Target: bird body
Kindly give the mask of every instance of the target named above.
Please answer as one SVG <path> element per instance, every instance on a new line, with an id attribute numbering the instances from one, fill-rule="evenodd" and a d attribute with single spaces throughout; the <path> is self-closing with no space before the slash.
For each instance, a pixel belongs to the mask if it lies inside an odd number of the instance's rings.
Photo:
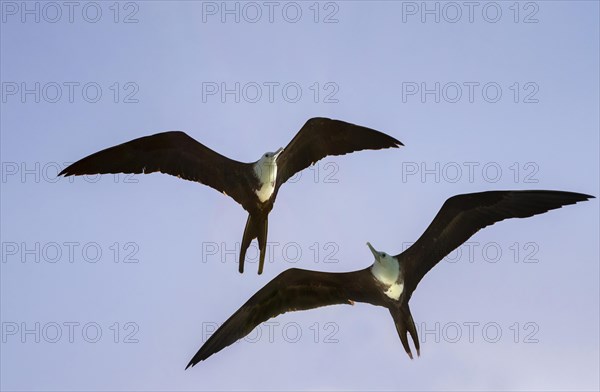
<path id="1" fill-rule="evenodd" d="M 283 150 L 281 147 L 278 151 L 265 153 L 253 166 L 254 173 L 258 181 L 259 187 L 255 192 L 258 198 L 259 202 L 264 203 L 271 199 L 276 189 L 277 171 L 277 164 L 276 159 Z"/>
<path id="2" fill-rule="evenodd" d="M 420 346 L 416 329 L 409 306 L 409 301 L 418 284 L 428 271 L 448 254 L 467 240 L 480 229 L 505 219 L 529 217 L 568 205 L 587 200 L 594 196 L 571 192 L 534 190 L 530 191 L 495 191 L 458 195 L 448 199 L 420 238 L 410 248 L 395 256 L 377 251 L 367 242 L 375 260 L 371 266 L 357 271 L 338 273 L 320 272 L 293 268 L 283 272 L 264 286 L 233 314 L 203 345 L 189 363 L 187 367 L 193 366 L 247 335 L 259 324 L 285 312 L 311 309 L 336 304 L 352 304 L 357 301 L 385 307 L 389 310 L 402 344 L 408 356 L 414 358 L 407 338 L 409 334 L 419 356 Z"/>
<path id="3" fill-rule="evenodd" d="M 398 260 L 391 256 L 382 252 L 378 253 L 371 245 L 369 242 L 367 244 L 373 254 L 376 258 L 374 263 L 370 268 L 371 273 L 377 281 L 385 287 L 384 294 L 394 300 L 398 300 L 403 291 L 404 285 L 404 277 Z"/>

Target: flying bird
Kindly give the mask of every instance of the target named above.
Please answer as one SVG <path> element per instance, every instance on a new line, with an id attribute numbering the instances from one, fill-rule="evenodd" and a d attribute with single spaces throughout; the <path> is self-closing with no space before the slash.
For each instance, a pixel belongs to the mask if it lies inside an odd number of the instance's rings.
<path id="1" fill-rule="evenodd" d="M 338 120 L 323 118 L 310 118 L 286 147 L 264 153 L 258 161 L 250 163 L 236 161 L 219 154 L 181 131 L 172 131 L 139 138 L 92 154 L 72 164 L 60 172 L 58 176 L 117 173 L 146 173 L 161 172 L 207 185 L 231 197 L 249 213 L 243 235 L 239 260 L 239 272 L 243 274 L 246 251 L 253 239 L 257 238 L 260 251 L 258 274 L 262 274 L 266 251 L 268 224 L 268 216 L 273 207 L 280 186 L 295 174 L 327 156 L 340 155 L 362 150 L 376 150 L 404 146 L 401 142 L 379 131 Z"/>
<path id="2" fill-rule="evenodd" d="M 480 229 L 508 218 L 525 218 L 592 198 L 588 195 L 570 192 L 534 190 L 530 191 L 494 191 L 457 195 L 447 200 L 426 230 L 416 242 L 402 253 L 394 256 L 376 250 L 367 243 L 375 259 L 374 263 L 365 269 L 342 273 L 321 272 L 294 268 L 284 271 L 258 291 L 212 334 L 187 365 L 186 369 L 209 357 L 247 335 L 261 323 L 286 312 L 304 310 L 338 304 L 352 304 L 356 301 L 388 308 L 393 319 L 402 344 L 409 357 L 413 358 L 408 339 L 410 334 L 418 356 L 420 353 L 420 344 L 409 306 L 409 300 L 422 278 L 444 257 L 467 240 Z"/>

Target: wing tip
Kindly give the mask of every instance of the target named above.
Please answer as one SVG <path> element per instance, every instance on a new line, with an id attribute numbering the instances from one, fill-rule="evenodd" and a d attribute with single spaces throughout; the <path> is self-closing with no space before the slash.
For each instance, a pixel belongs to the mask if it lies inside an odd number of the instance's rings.
<path id="1" fill-rule="evenodd" d="M 380 148 L 398 148 L 403 147 L 406 145 L 405 144 L 394 137 L 387 134 L 378 130 L 370 129 L 370 130 L 375 132 L 383 136 L 383 139 L 380 139 L 381 142 L 383 142 Z"/>
<path id="2" fill-rule="evenodd" d="M 582 201 L 587 201 L 591 199 L 595 199 L 596 197 L 592 195 L 586 194 L 579 194 L 582 198 L 581 202 Z"/>
<path id="3" fill-rule="evenodd" d="M 575 192 L 568 191 L 564 191 L 548 190 L 550 191 L 543 190 L 537 191 L 546 193 L 547 192 L 549 196 L 556 196 L 561 197 L 561 201 L 565 203 L 564 205 L 574 204 L 579 202 L 588 201 L 591 199 L 595 199 L 595 196 L 587 194 Z"/>
<path id="4" fill-rule="evenodd" d="M 378 140 L 379 145 L 379 149 L 384 148 L 396 148 L 403 147 L 406 145 L 394 137 L 383 132 L 375 129 L 358 126 L 365 129 L 371 132 L 379 137 L 377 137 L 372 140 Z"/>
<path id="5" fill-rule="evenodd" d="M 65 177 L 76 176 L 94 174 L 101 174 L 99 173 L 87 173 L 84 171 L 75 169 L 70 166 L 58 173 L 57 177 L 63 176 Z"/>
<path id="6" fill-rule="evenodd" d="M 204 360 L 206 358 L 199 356 L 200 352 L 198 352 L 190 361 L 187 365 L 184 370 L 187 370 L 188 368 L 192 368 L 200 362 Z"/>
<path id="7" fill-rule="evenodd" d="M 448 198 L 447 201 L 460 199 L 464 197 L 475 196 L 490 194 L 496 194 L 508 196 L 513 195 L 519 196 L 522 195 L 529 196 L 538 195 L 554 197 L 560 196 L 563 200 L 575 203 L 597 198 L 595 196 L 587 194 L 575 192 L 558 190 L 530 189 L 528 190 L 497 190 L 468 193 L 454 195 Z"/>
<path id="8" fill-rule="evenodd" d="M 57 174 L 57 177 L 64 176 L 64 177 L 68 177 L 78 175 L 80 174 L 75 171 L 77 170 L 73 170 L 72 165 L 71 165 L 65 168 Z"/>
<path id="9" fill-rule="evenodd" d="M 198 362 L 194 362 L 193 358 L 187 365 L 184 370 L 186 370 L 191 367 L 193 368 L 197 363 Z"/>

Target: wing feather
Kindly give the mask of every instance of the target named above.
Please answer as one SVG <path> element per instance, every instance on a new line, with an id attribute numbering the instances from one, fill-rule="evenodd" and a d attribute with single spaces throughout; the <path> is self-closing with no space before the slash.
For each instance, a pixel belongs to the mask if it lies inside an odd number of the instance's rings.
<path id="1" fill-rule="evenodd" d="M 403 145 L 400 141 L 379 131 L 338 120 L 323 118 L 310 118 L 285 148 L 277 160 L 277 188 L 286 182 L 290 177 L 314 163 L 329 155 L 342 155 L 357 151 L 369 149 L 376 150 L 387 148 L 395 148 Z"/>
<path id="2" fill-rule="evenodd" d="M 200 182 L 228 195 L 241 204 L 247 199 L 247 194 L 255 184 L 248 184 L 255 177 L 247 175 L 252 165 L 229 159 L 200 143 L 182 131 L 170 131 L 140 138 L 94 153 L 72 164 L 58 174 L 66 176 L 91 174 L 126 173 L 146 173 L 161 172 L 192 181 Z"/>
<path id="3" fill-rule="evenodd" d="M 408 282 L 411 293 L 426 273 L 430 270 L 444 257 L 467 240 L 478 231 L 497 222 L 511 218 L 526 218 L 568 205 L 593 198 L 593 196 L 578 193 L 558 191 L 533 190 L 531 191 L 492 191 L 459 195 L 449 198 L 444 204 L 430 225 L 418 240 L 402 254 L 396 256 L 405 264 L 406 274 L 412 281 Z"/>
<path id="4" fill-rule="evenodd" d="M 351 304 L 353 300 L 359 301 L 364 297 L 364 292 L 369 290 L 369 285 L 361 283 L 368 275 L 364 274 L 364 270 L 345 273 L 330 273 L 291 268 L 283 272 L 268 283 L 253 296 L 212 334 L 191 360 L 186 368 L 194 365 L 249 334 L 257 326 L 261 323 L 286 312 L 304 310 L 335 304 Z"/>

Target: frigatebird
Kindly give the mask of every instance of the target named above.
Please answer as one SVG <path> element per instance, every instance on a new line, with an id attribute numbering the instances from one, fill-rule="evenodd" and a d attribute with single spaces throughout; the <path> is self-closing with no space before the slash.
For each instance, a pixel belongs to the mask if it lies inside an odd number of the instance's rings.
<path id="1" fill-rule="evenodd" d="M 389 308 L 402 344 L 409 357 L 413 358 L 407 335 L 411 336 L 416 352 L 420 356 L 420 346 L 416 329 L 408 304 L 412 294 L 423 277 L 444 257 L 467 240 L 480 229 L 508 218 L 525 218 L 592 198 L 593 196 L 571 192 L 534 190 L 530 191 L 493 191 L 458 195 L 448 199 L 420 238 L 405 251 L 395 256 L 377 251 L 367 242 L 375 260 L 373 264 L 365 269 L 342 273 L 321 272 L 294 268 L 284 271 L 258 291 L 212 334 L 187 365 L 186 369 L 209 357 L 247 335 L 261 323 L 286 312 L 312 309 L 330 305 L 362 302 Z"/>
<path id="2" fill-rule="evenodd" d="M 280 186 L 295 174 L 327 156 L 340 155 L 362 150 L 376 150 L 404 146 L 401 142 L 390 136 L 375 130 L 342 121 L 325 118 L 310 118 L 285 148 L 263 154 L 257 162 L 243 163 L 226 157 L 205 146 L 182 131 L 172 131 L 139 138 L 92 154 L 72 164 L 60 172 L 58 176 L 117 173 L 146 173 L 161 172 L 207 185 L 231 197 L 249 213 L 242 239 L 239 260 L 239 272 L 243 274 L 246 251 L 253 239 L 257 238 L 260 251 L 258 274 L 262 274 L 266 251 L 268 224 L 268 215 L 272 209 Z"/>

